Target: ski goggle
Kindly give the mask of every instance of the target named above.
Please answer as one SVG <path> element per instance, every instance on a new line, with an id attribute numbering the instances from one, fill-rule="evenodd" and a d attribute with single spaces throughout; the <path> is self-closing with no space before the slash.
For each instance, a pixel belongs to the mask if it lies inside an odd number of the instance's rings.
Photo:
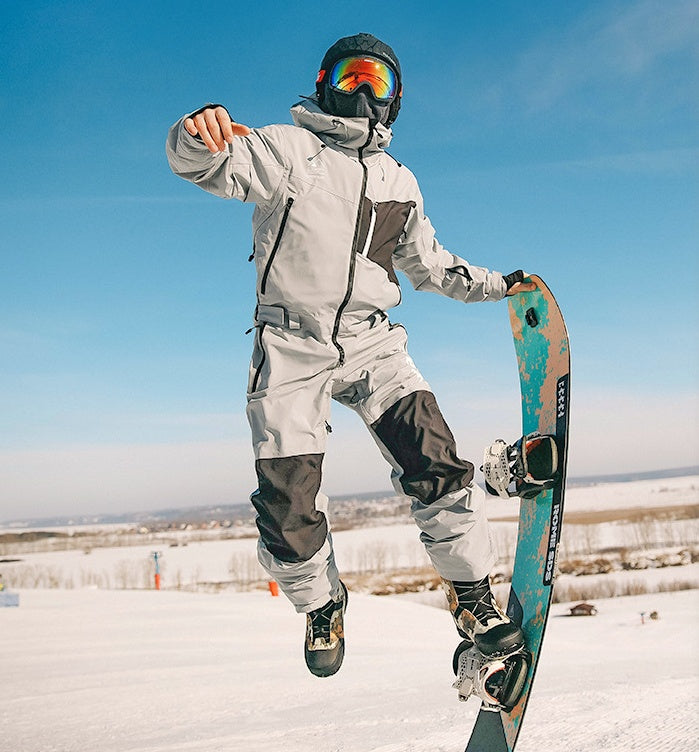
<path id="1" fill-rule="evenodd" d="M 331 68 L 327 84 L 336 91 L 351 94 L 360 86 L 365 83 L 369 85 L 375 98 L 382 102 L 390 102 L 396 97 L 398 85 L 397 76 L 394 70 L 387 64 L 379 59 L 367 56 L 351 56 L 340 60 Z M 318 81 L 323 80 L 326 71 L 320 71 Z"/>

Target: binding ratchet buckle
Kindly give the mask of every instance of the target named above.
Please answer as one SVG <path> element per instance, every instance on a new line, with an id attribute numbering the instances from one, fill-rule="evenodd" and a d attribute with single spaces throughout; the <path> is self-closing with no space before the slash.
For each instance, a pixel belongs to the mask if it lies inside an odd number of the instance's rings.
<path id="1" fill-rule="evenodd" d="M 531 661 L 531 654 L 524 648 L 509 656 L 496 659 L 490 659 L 483 656 L 473 644 L 465 639 L 454 653 L 453 665 L 457 678 L 452 687 L 458 690 L 460 701 L 466 701 L 471 696 L 476 696 L 483 702 L 483 709 L 494 711 L 504 710 L 508 712 L 512 710 L 519 700 L 525 687 Z"/>
<path id="2" fill-rule="evenodd" d="M 554 486 L 560 477 L 559 456 L 558 446 L 554 436 L 535 432 L 522 437 L 512 445 L 508 445 L 501 439 L 496 440 L 492 445 L 485 449 L 482 470 L 484 474 L 488 492 L 503 498 L 517 497 L 529 499 Z"/>

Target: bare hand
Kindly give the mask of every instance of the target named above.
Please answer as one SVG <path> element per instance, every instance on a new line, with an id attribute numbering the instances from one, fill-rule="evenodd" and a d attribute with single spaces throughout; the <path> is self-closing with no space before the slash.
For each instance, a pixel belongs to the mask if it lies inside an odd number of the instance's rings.
<path id="1" fill-rule="evenodd" d="M 214 154 L 224 150 L 227 144 L 232 143 L 235 136 L 244 136 L 250 133 L 250 128 L 242 124 L 233 122 L 224 107 L 218 106 L 205 109 L 193 116 L 185 119 L 184 126 L 188 133 L 193 136 L 200 136 L 209 150 Z"/>

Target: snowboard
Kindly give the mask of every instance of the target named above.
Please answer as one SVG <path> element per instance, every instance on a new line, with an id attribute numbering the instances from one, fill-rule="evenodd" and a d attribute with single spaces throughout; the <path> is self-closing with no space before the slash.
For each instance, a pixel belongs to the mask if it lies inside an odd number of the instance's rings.
<path id="1" fill-rule="evenodd" d="M 465 752 L 512 752 L 515 747 L 531 692 L 550 608 L 562 522 L 567 463 L 570 374 L 569 342 L 564 319 L 552 293 L 539 277 L 532 275 L 524 280 L 536 283 L 537 290 L 512 296 L 508 301 L 509 313 L 519 371 L 522 415 L 522 435 L 536 432 L 555 436 L 560 455 L 560 475 L 555 485 L 532 498 L 520 500 L 518 536 L 507 615 L 523 629 L 527 648 L 531 654 L 531 664 L 523 691 L 517 703 L 511 711 L 488 709 L 482 705 Z"/>

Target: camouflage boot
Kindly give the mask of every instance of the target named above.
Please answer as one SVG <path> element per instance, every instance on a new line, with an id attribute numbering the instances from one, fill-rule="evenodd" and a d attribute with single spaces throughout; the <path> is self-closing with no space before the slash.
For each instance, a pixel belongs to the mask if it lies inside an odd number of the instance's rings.
<path id="1" fill-rule="evenodd" d="M 348 600 L 348 594 L 346 586 L 341 582 L 342 591 L 338 600 L 331 600 L 323 606 L 307 614 L 307 626 L 304 653 L 307 666 L 311 673 L 319 677 L 327 677 L 333 675 L 340 669 L 344 656 L 344 634 L 343 619 Z"/>
<path id="2" fill-rule="evenodd" d="M 506 657 L 524 648 L 524 636 L 520 628 L 510 620 L 497 604 L 490 588 L 488 576 L 477 582 L 460 582 L 443 580 L 444 587 L 449 605 L 457 630 L 461 637 L 475 644 L 484 657 Z"/>

